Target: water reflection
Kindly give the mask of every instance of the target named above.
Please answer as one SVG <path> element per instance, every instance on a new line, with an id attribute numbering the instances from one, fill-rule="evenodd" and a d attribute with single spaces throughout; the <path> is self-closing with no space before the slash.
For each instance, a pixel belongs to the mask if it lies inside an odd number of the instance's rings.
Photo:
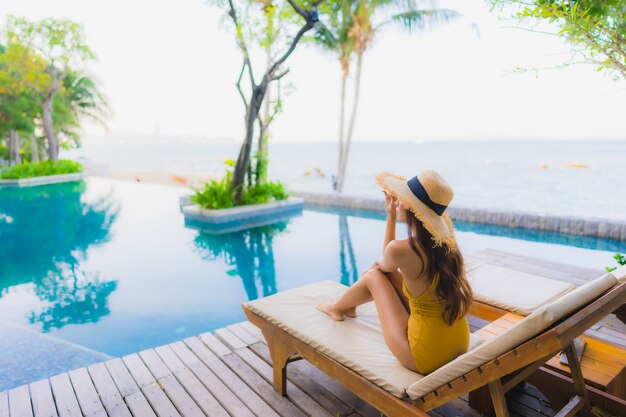
<path id="1" fill-rule="evenodd" d="M 44 186 L 0 190 L 0 298 L 6 295 L 10 289 L 18 285 L 33 283 L 34 293 L 46 305 L 40 310 L 30 312 L 28 318 L 31 323 L 41 323 L 44 331 L 71 323 L 95 322 L 109 314 L 107 303 L 108 297 L 116 288 L 116 282 L 103 280 L 98 273 L 81 271 L 81 262 L 85 260 L 88 247 L 108 241 L 109 231 L 119 212 L 111 192 L 90 204 L 85 199 L 86 184 L 82 181 Z"/>
<path id="2" fill-rule="evenodd" d="M 257 285 L 260 285 L 262 297 L 277 293 L 275 264 L 273 246 L 273 239 L 287 229 L 288 222 L 282 221 L 272 224 L 249 229 L 222 234 L 215 234 L 201 230 L 194 240 L 196 250 L 205 259 L 211 261 L 221 258 L 227 265 L 235 267 L 226 272 L 231 276 L 240 276 L 249 301 L 260 297 Z"/>
<path id="3" fill-rule="evenodd" d="M 347 286 L 349 286 L 357 281 L 359 276 L 357 268 L 356 260 L 351 238 L 348 221 L 348 216 L 344 215 L 338 215 L 339 223 L 339 232 L 340 254 L 341 283 Z"/>

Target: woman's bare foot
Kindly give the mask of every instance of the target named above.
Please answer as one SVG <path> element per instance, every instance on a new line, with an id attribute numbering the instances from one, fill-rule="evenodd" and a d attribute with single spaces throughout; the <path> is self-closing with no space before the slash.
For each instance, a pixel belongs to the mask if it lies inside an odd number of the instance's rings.
<path id="1" fill-rule="evenodd" d="M 335 308 L 335 302 L 331 301 L 327 302 L 321 303 L 316 306 L 317 309 L 325 313 L 333 319 L 337 321 L 344 321 L 344 313 Z"/>

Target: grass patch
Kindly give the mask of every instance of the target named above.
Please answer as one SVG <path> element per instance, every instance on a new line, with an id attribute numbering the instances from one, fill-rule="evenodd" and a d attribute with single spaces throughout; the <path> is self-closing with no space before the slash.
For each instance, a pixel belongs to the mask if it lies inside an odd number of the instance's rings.
<path id="1" fill-rule="evenodd" d="M 11 180 L 57 175 L 76 173 L 82 172 L 84 168 L 80 163 L 69 160 L 50 161 L 49 160 L 36 163 L 27 162 L 4 169 L 0 170 L 0 179 Z"/>

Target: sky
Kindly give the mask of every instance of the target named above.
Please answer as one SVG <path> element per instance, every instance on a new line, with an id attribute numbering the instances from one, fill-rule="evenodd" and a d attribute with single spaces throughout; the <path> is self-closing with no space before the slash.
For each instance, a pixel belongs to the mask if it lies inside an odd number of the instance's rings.
<path id="1" fill-rule="evenodd" d="M 390 27 L 378 33 L 373 44 L 364 57 L 361 93 L 354 136 L 355 141 L 626 139 L 626 122 L 623 115 L 626 98 L 626 80 L 615 80 L 589 65 L 577 65 L 558 70 L 515 72 L 515 68 L 537 68 L 552 67 L 569 60 L 571 48 L 560 38 L 521 29 L 515 20 L 504 20 L 482 0 L 442 0 L 435 5 L 459 10 L 465 17 L 440 27 L 420 33 L 407 33 Z M 52 16 L 69 18 L 84 25 L 87 42 L 97 54 L 98 61 L 89 67 L 111 104 L 113 114 L 106 130 L 94 125 L 85 125 L 85 136 L 97 138 L 104 135 L 183 137 L 240 141 L 243 137 L 243 106 L 234 86 L 242 60 L 233 35 L 223 23 L 221 11 L 201 0 L 1 0 L 0 17 L 9 14 L 36 19 Z M 286 78 L 294 87 L 284 102 L 284 110 L 272 126 L 272 139 L 278 141 L 336 141 L 338 135 L 340 84 L 340 68 L 335 56 L 312 45 L 300 45 L 287 63 L 291 71 Z M 256 68 L 262 68 L 264 61 L 256 59 Z M 351 75 L 349 88 L 353 87 L 355 78 Z"/>

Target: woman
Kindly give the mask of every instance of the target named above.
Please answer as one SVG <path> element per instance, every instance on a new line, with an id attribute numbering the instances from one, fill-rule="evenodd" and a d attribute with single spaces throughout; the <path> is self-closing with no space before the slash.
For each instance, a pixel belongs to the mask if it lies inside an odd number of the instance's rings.
<path id="1" fill-rule="evenodd" d="M 406 368 L 422 374 L 429 373 L 467 351 L 469 343 L 469 326 L 465 316 L 472 300 L 472 291 L 466 278 L 463 259 L 457 246 L 451 221 L 444 213 L 453 196 L 452 189 L 436 171 L 425 171 L 407 181 L 401 177 L 387 173 L 379 174 L 376 179 L 385 194 L 387 218 L 382 258 L 374 263 L 370 269 L 336 301 L 319 304 L 317 308 L 335 320 L 342 321 L 344 316 L 356 317 L 356 307 L 373 299 L 376 305 L 385 341 L 392 353 Z M 395 227 L 398 220 L 407 223 L 408 239 L 396 240 Z"/>

